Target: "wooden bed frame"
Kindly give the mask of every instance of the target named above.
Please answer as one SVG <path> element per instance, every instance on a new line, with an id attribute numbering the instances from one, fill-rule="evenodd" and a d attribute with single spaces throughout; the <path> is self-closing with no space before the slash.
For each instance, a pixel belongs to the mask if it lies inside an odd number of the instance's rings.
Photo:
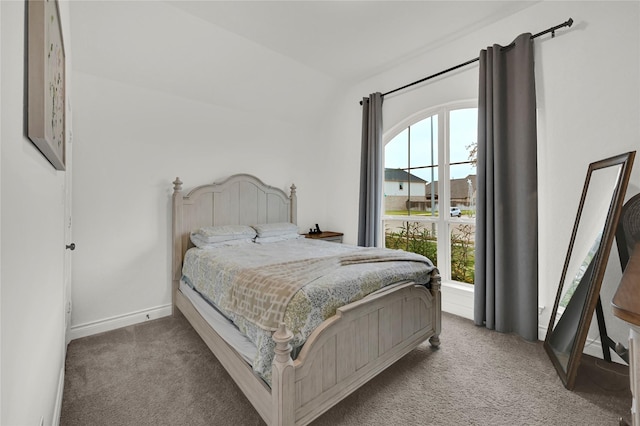
<path id="1" fill-rule="evenodd" d="M 282 324 L 273 336 L 276 345 L 271 388 L 253 371 L 251 367 L 204 319 L 179 289 L 183 258 L 186 250 L 192 246 L 189 237 L 191 231 L 202 226 L 288 222 L 296 223 L 297 205 L 295 184 L 289 196 L 282 190 L 266 185 L 256 177 L 240 173 L 220 182 L 196 187 L 185 196 L 182 195 L 182 183 L 178 177 L 174 182 L 173 205 L 173 245 L 172 284 L 173 306 L 182 312 L 268 425 L 306 425 L 427 339 L 435 347 L 440 345 L 441 313 L 440 277 L 434 269 L 429 288 L 409 282 L 395 284 L 363 299 L 340 308 L 335 315 L 322 323 L 309 337 L 296 360 L 290 357 L 292 333 Z"/>

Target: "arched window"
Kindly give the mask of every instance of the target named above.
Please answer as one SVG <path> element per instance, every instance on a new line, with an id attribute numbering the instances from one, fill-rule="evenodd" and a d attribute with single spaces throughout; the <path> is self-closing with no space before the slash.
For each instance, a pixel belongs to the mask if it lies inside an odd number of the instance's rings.
<path id="1" fill-rule="evenodd" d="M 382 229 L 384 233 L 385 246 L 419 253 L 428 257 L 437 265 L 443 280 L 474 284 L 476 177 L 477 109 L 477 102 L 465 102 L 433 108 L 404 121 L 390 131 L 385 139 Z"/>

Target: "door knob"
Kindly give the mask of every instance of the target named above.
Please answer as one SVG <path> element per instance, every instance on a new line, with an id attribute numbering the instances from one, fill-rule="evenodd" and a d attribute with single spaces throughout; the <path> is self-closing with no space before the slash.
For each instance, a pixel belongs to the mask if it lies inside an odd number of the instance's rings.
<path id="1" fill-rule="evenodd" d="M 76 245 L 74 244 L 76 243 L 72 243 L 68 245 L 66 245 L 66 249 L 71 250 L 71 251 L 75 250 Z"/>

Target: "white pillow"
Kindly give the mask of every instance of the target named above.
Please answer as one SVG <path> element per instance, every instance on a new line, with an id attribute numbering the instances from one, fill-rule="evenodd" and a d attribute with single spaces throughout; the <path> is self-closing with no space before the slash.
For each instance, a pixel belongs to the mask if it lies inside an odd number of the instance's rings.
<path id="1" fill-rule="evenodd" d="M 296 233 L 290 233 L 288 234 L 283 234 L 275 236 L 261 237 L 256 237 L 254 241 L 259 244 L 271 243 L 290 240 L 296 239 L 305 238 L 304 236 Z"/>
<path id="2" fill-rule="evenodd" d="M 252 225 L 256 232 L 258 237 L 270 237 L 298 233 L 298 228 L 296 224 L 290 223 L 282 222 L 284 223 L 273 223 Z"/>
<path id="3" fill-rule="evenodd" d="M 196 247 L 203 249 L 209 249 L 223 247 L 236 246 L 246 244 L 253 244 L 253 238 L 235 239 L 217 242 L 208 242 L 199 237 L 197 234 L 191 234 L 191 240 Z"/>
<path id="4" fill-rule="evenodd" d="M 244 225 L 220 225 L 216 226 L 203 227 L 191 233 L 192 237 L 195 236 L 201 241 L 208 243 L 222 242 L 231 240 L 253 238 L 256 236 L 256 232 L 252 227 Z"/>

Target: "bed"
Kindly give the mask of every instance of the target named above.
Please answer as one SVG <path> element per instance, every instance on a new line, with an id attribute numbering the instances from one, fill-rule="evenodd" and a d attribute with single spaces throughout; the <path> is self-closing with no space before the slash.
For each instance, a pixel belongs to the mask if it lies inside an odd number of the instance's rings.
<path id="1" fill-rule="evenodd" d="M 179 177 L 173 183 L 172 232 L 172 292 L 174 313 L 178 309 L 191 324 L 268 425 L 306 425 L 396 361 L 428 339 L 432 346 L 438 347 L 441 321 L 440 277 L 436 268 L 431 269 L 425 286 L 406 279 L 386 286 L 361 299 L 337 308 L 334 315 L 324 320 L 310 332 L 294 359 L 291 352 L 295 334 L 281 320 L 272 334 L 273 359 L 267 380 L 255 371 L 242 344 L 230 338 L 228 334 L 239 333 L 233 327 L 223 326 L 208 317 L 206 306 L 183 280 L 183 266 L 187 252 L 193 245 L 190 237 L 194 230 L 210 226 L 297 223 L 297 200 L 295 184 L 290 187 L 290 194 L 266 184 L 252 175 L 238 174 L 219 182 L 196 187 L 184 196 Z M 338 243 L 314 241 L 322 249 L 338 250 Z M 295 240 L 295 244 L 304 245 L 308 242 Z M 346 246 L 339 250 L 352 252 Z"/>

